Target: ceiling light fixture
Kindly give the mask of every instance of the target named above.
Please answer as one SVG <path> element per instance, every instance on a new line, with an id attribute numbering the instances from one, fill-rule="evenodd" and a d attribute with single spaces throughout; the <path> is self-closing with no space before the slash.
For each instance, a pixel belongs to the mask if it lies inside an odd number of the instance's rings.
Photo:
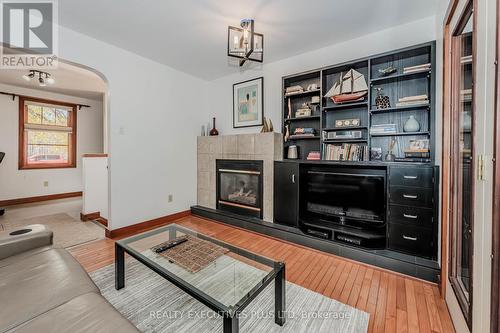
<path id="1" fill-rule="evenodd" d="M 23 79 L 29 82 L 36 76 L 38 76 L 37 80 L 39 85 L 43 87 L 47 85 L 47 83 L 49 84 L 53 84 L 56 82 L 55 81 L 51 74 L 46 72 L 35 70 L 30 70 L 29 73 L 22 76 Z"/>
<path id="2" fill-rule="evenodd" d="M 254 32 L 254 19 L 242 19 L 240 23 L 241 28 L 229 26 L 228 29 L 228 56 L 240 59 L 239 65 L 243 66 L 246 61 L 263 62 L 263 46 L 264 38 L 263 34 Z"/>

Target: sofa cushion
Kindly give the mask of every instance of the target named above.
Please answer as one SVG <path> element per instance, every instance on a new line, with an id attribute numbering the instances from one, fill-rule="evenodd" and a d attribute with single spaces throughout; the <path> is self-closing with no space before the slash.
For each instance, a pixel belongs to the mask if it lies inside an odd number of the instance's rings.
<path id="1" fill-rule="evenodd" d="M 0 298 L 3 304 L 0 308 L 0 331 L 12 328 L 54 308 L 76 297 L 90 292 L 99 293 L 98 289 L 77 261 L 66 251 L 62 249 L 52 249 L 36 253 L 28 257 L 23 257 L 18 260 L 0 268 Z"/>
<path id="2" fill-rule="evenodd" d="M 70 332 L 74 333 L 85 332 L 101 333 L 108 332 L 118 332 L 122 333 L 133 332 L 139 332 L 132 324 L 119 313 L 100 295 L 93 293 L 89 293 L 77 297 L 66 303 L 35 318 L 15 329 L 16 332 L 21 332 L 26 333 L 30 332 L 34 333 L 47 332 Z"/>

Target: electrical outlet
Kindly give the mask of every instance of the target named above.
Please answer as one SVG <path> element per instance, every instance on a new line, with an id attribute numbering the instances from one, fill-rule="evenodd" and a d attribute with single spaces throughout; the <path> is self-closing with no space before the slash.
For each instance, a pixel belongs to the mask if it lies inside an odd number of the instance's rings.
<path id="1" fill-rule="evenodd" d="M 170 204 L 173 200 L 173 196 L 174 195 L 170 194 L 168 196 L 168 201 Z"/>
<path id="2" fill-rule="evenodd" d="M 43 184 L 44 187 L 48 187 L 49 186 L 49 182 L 48 181 L 44 181 Z"/>

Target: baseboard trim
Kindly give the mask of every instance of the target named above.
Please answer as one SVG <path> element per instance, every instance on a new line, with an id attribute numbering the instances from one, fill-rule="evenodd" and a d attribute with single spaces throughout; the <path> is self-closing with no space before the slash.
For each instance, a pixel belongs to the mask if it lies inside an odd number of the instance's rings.
<path id="1" fill-rule="evenodd" d="M 0 200 L 0 206 L 2 207 L 14 205 L 33 203 L 53 200 L 64 199 L 66 198 L 81 197 L 83 192 L 79 191 L 80 192 L 73 192 L 40 196 L 21 198 L 5 200 Z"/>
<path id="2" fill-rule="evenodd" d="M 178 219 L 192 215 L 191 214 L 191 210 L 187 210 L 158 218 L 147 221 L 142 222 L 132 225 L 112 230 L 106 230 L 106 237 L 114 239 L 118 238 L 122 238 L 153 229 L 162 226 L 169 224 Z"/>
<path id="3" fill-rule="evenodd" d="M 96 212 L 87 214 L 80 213 L 80 220 L 84 222 L 94 220 L 98 218 L 100 218 L 100 212 Z"/>

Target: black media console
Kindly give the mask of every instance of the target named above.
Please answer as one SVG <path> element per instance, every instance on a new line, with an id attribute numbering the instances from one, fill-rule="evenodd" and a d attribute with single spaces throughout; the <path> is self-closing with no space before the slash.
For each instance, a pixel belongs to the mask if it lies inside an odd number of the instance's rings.
<path id="1" fill-rule="evenodd" d="M 363 164 L 341 162 L 289 161 L 275 162 L 274 171 L 274 222 L 296 228 L 309 235 L 338 243 L 343 243 L 367 249 L 387 249 L 433 260 L 437 259 L 438 225 L 437 226 L 438 167 L 425 164 L 389 163 L 367 162 Z"/>

